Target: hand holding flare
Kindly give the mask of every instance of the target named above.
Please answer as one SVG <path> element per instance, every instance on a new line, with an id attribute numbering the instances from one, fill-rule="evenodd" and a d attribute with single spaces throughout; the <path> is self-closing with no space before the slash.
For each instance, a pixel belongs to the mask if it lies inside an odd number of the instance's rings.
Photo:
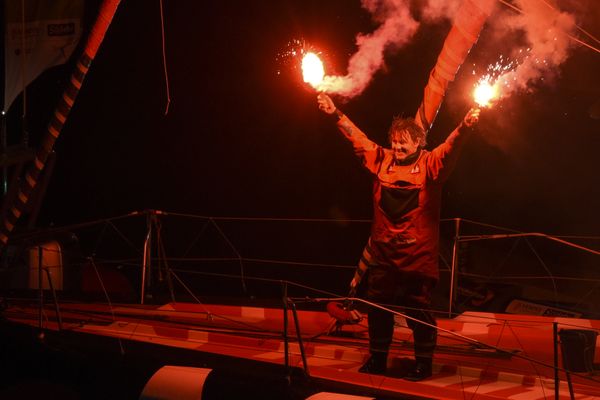
<path id="1" fill-rule="evenodd" d="M 318 105 L 319 109 L 326 113 L 327 114 L 332 114 L 336 111 L 336 107 L 334 103 L 330 97 L 326 94 L 322 92 L 320 93 L 319 93 L 317 97 Z"/>
<path id="2" fill-rule="evenodd" d="M 476 107 L 470 109 L 465 116 L 463 120 L 463 125 L 469 128 L 473 127 L 479 122 L 479 118 L 481 110 L 481 109 Z"/>

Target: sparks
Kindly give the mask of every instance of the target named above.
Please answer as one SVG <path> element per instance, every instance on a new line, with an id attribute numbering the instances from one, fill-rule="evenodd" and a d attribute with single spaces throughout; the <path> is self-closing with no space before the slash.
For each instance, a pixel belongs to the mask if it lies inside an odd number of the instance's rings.
<path id="1" fill-rule="evenodd" d="M 478 80 L 473 91 L 473 100 L 481 107 L 491 107 L 494 101 L 507 96 L 514 90 L 513 88 L 517 78 L 514 71 L 526 60 L 529 58 L 530 48 L 518 50 L 518 56 L 514 59 L 500 55 L 495 63 L 487 65 L 487 73 Z M 540 61 L 546 64 L 546 59 Z M 472 74 L 476 74 L 475 69 Z"/>
<path id="2" fill-rule="evenodd" d="M 480 79 L 476 86 L 473 94 L 474 100 L 480 107 L 490 107 L 493 99 L 497 98 L 498 94 L 498 90 L 497 85 L 490 82 L 491 79 L 489 75 Z"/>
<path id="3" fill-rule="evenodd" d="M 322 83 L 324 75 L 324 69 L 323 64 L 319 57 L 313 52 L 309 52 L 304 55 L 302 62 L 302 67 L 304 83 L 305 81 L 315 88 L 317 88 Z"/>
<path id="4" fill-rule="evenodd" d="M 296 77 L 301 75 L 304 82 L 309 84 L 313 88 L 319 91 L 325 91 L 331 87 L 326 82 L 324 63 L 321 59 L 322 53 L 310 45 L 302 39 L 293 39 L 287 43 L 286 49 L 277 54 L 277 62 L 283 68 L 292 72 Z M 281 71 L 279 69 L 276 74 L 281 75 Z M 299 69 L 301 69 L 301 74 L 297 74 Z"/>

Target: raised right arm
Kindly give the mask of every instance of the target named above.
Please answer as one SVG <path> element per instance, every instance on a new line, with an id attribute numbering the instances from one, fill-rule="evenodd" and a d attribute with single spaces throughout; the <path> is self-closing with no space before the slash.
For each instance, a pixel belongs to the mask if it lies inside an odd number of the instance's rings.
<path id="1" fill-rule="evenodd" d="M 383 159 L 383 149 L 378 145 L 369 139 L 366 134 L 359 129 L 350 119 L 337 108 L 329 96 L 323 93 L 319 93 L 318 98 L 319 108 L 324 112 L 337 120 L 336 124 L 344 136 L 352 145 L 354 151 L 366 168 L 373 172 L 377 171 L 379 165 Z"/>

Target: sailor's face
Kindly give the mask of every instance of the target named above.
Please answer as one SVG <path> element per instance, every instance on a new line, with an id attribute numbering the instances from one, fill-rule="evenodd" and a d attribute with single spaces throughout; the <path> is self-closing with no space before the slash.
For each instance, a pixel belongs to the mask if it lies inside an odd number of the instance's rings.
<path id="1" fill-rule="evenodd" d="M 393 134 L 391 141 L 391 147 L 393 154 L 395 160 L 399 161 L 403 161 L 409 156 L 415 153 L 419 148 L 419 142 L 412 139 L 410 135 L 407 131 L 401 131 Z"/>

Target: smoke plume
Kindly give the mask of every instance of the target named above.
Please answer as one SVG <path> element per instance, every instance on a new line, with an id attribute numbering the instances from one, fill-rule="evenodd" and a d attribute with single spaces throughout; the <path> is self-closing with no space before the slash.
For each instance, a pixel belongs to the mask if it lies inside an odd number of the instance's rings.
<path id="1" fill-rule="evenodd" d="M 522 34 L 526 43 L 525 47 L 515 45 L 512 58 L 517 60 L 517 67 L 503 73 L 499 78 L 504 84 L 501 89 L 502 95 L 506 96 L 517 90 L 527 90 L 534 83 L 541 79 L 547 81 L 557 73 L 557 68 L 568 58 L 573 41 L 568 37 L 574 33 L 575 20 L 572 15 L 556 9 L 546 1 L 512 0 L 521 13 L 504 6 L 505 13 L 493 13 L 488 22 L 488 29 L 493 29 L 497 39 L 509 44 L 507 35 Z M 326 76 L 319 89 L 349 98 L 359 95 L 367 87 L 375 73 L 382 67 L 385 55 L 399 49 L 411 41 L 421 23 L 430 23 L 446 18 L 452 20 L 462 2 L 454 0 L 413 0 L 412 3 L 417 9 L 420 21 L 411 13 L 410 0 L 361 0 L 362 7 L 370 13 L 373 19 L 379 26 L 374 32 L 366 34 L 361 33 L 356 36 L 357 52 L 350 57 L 346 76 Z M 481 43 L 479 45 L 495 46 L 489 43 Z"/>
<path id="2" fill-rule="evenodd" d="M 513 58 L 517 60 L 518 64 L 516 68 L 500 76 L 502 96 L 506 96 L 518 90 L 530 90 L 533 84 L 541 80 L 549 81 L 558 74 L 558 67 L 566 61 L 575 42 L 571 38 L 576 28 L 575 19 L 572 15 L 555 9 L 545 2 L 539 1 L 516 0 L 515 3 L 522 12 L 507 18 L 502 21 L 506 25 L 501 29 L 505 32 L 522 32 L 527 47 L 526 56 L 516 54 L 524 49 L 514 49 Z"/>
<path id="3" fill-rule="evenodd" d="M 373 76 L 383 65 L 385 51 L 389 49 L 396 49 L 408 43 L 418 29 L 419 24 L 411 15 L 408 0 L 362 0 L 362 7 L 370 12 L 374 20 L 381 25 L 371 34 L 358 34 L 356 38 L 357 52 L 349 59 L 347 76 L 326 76 L 320 88 L 326 92 L 335 93 L 345 97 L 353 97 L 361 93 L 367 87 Z"/>

